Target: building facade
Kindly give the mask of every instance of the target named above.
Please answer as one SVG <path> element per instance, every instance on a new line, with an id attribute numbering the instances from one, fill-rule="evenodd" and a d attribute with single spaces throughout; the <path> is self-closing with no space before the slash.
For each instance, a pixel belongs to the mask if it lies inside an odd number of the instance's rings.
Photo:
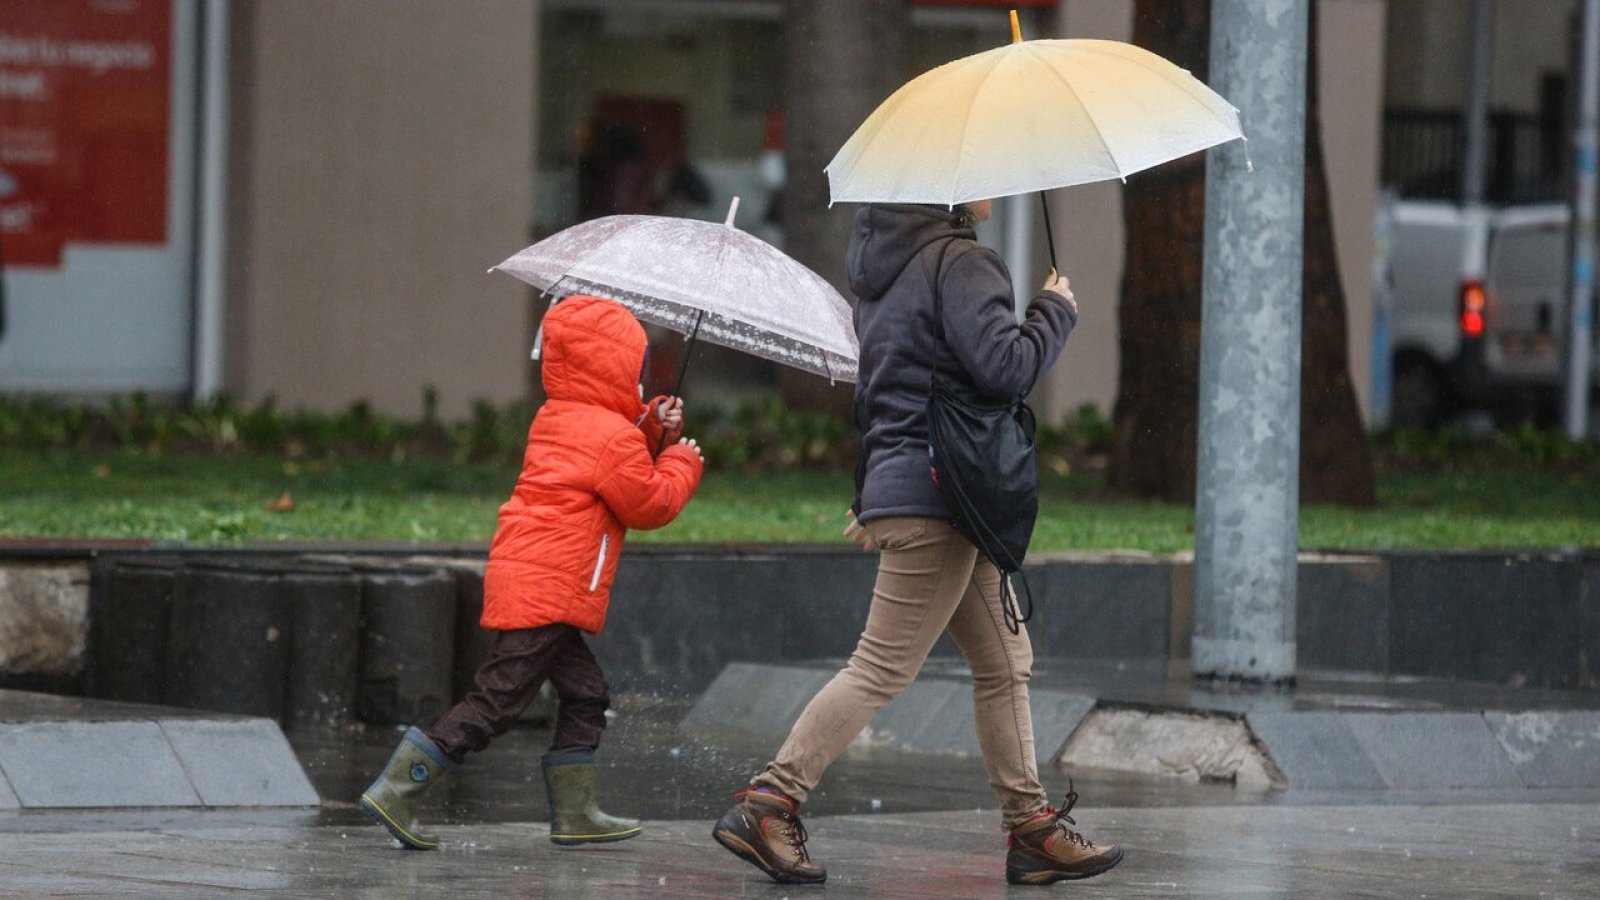
<path id="1" fill-rule="evenodd" d="M 87 394 L 133 391 L 277 399 L 280 406 L 337 409 L 363 399 L 392 414 L 417 415 L 431 386 L 445 415 L 460 415 L 478 398 L 501 402 L 526 395 L 534 374 L 527 354 L 540 304 L 516 281 L 484 270 L 533 240 L 590 215 L 630 209 L 721 219 L 732 196 L 742 197 L 740 225 L 782 246 L 783 12 L 776 0 L 340 0 L 328 4 L 296 0 L 11 0 L 0 14 L 0 257 L 6 290 L 0 348 L 0 391 Z M 1352 371 L 1365 400 L 1371 313 L 1373 227 L 1386 108 L 1459 108 L 1463 7 L 1453 0 L 1318 0 L 1322 121 L 1340 266 L 1348 298 Z M 1048 420 L 1089 402 L 1109 411 L 1118 368 L 1117 309 L 1124 241 L 1119 183 L 1051 192 L 1058 252 L 1084 309 L 1077 335 L 1035 399 Z M 908 75 L 1009 40 L 1005 6 L 1022 6 L 1028 36 L 1130 38 L 1134 0 L 914 3 Z M 1533 52 L 1565 45 L 1573 0 L 1548 0 L 1537 14 L 1501 1 L 1494 104 L 1535 113 L 1558 94 L 1549 70 L 1569 68 L 1565 55 Z M 1038 283 L 1047 259 L 1030 204 L 1004 205 L 983 237 L 1003 250 L 1024 289 Z M 727 358 L 734 375 L 707 389 L 733 391 L 761 380 Z M 51 167 L 77 174 L 50 182 Z"/>

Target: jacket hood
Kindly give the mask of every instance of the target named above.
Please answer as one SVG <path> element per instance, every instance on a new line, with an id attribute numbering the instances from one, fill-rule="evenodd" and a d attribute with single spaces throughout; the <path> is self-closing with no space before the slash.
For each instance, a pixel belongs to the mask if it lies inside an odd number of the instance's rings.
<path id="1" fill-rule="evenodd" d="M 647 346 L 645 331 L 631 312 L 613 300 L 577 295 L 565 298 L 549 309 L 543 320 L 543 357 L 542 378 L 545 391 L 551 399 L 598 405 L 634 420 L 642 409 L 639 390 Z"/>
<path id="2" fill-rule="evenodd" d="M 876 300 L 886 292 L 907 264 L 928 244 L 942 239 L 955 237 L 975 239 L 975 231 L 964 223 L 957 212 L 941 205 L 911 204 L 868 204 L 857 210 L 847 255 L 847 264 L 850 287 L 860 301 L 869 302 Z"/>

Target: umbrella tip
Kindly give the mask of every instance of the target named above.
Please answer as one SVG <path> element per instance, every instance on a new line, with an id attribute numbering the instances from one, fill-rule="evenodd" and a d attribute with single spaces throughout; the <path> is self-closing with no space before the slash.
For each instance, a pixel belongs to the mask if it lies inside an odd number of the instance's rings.
<path id="1" fill-rule="evenodd" d="M 726 227 L 733 227 L 735 219 L 740 202 L 740 199 L 736 194 L 732 199 L 728 213 L 724 223 Z"/>
<path id="2" fill-rule="evenodd" d="M 1009 14 L 1012 38 L 1012 43 L 1021 43 L 1022 41 L 1019 19 L 1017 10 L 1012 9 Z"/>

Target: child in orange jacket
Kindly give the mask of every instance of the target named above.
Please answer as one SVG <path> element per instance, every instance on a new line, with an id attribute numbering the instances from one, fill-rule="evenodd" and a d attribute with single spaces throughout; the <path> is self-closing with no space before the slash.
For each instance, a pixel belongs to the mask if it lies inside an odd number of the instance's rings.
<path id="1" fill-rule="evenodd" d="M 694 440 L 680 438 L 657 455 L 656 449 L 682 431 L 682 400 L 662 397 L 643 403 L 641 380 L 648 341 L 635 316 L 614 301 L 573 295 L 552 306 L 543 321 L 543 381 L 548 397 L 531 424 L 522 473 L 510 499 L 501 508 L 485 577 L 482 626 L 497 632 L 490 657 L 477 672 L 475 689 L 427 729 L 409 728 L 383 772 L 360 797 L 361 808 L 406 846 L 420 850 L 438 847 L 437 837 L 420 831 L 415 811 L 422 796 L 446 771 L 508 729 L 548 679 L 560 697 L 552 749 L 541 760 L 551 808 L 551 841 L 563 845 L 622 840 L 640 834 L 639 822 L 599 812 L 594 799 L 594 754 L 606 724 L 609 688 L 582 635 L 602 630 L 626 528 L 659 528 L 677 517 L 697 488 L 704 463 Z"/>

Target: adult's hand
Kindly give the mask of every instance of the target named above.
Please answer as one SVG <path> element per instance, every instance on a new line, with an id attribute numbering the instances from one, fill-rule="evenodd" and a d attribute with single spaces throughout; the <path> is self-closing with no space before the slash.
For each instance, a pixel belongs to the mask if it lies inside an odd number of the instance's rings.
<path id="1" fill-rule="evenodd" d="M 861 524 L 852 510 L 846 509 L 846 515 L 848 522 L 843 532 L 843 536 L 860 545 L 863 551 L 871 552 L 877 549 L 877 545 L 870 535 Z"/>
<path id="2" fill-rule="evenodd" d="M 1060 296 L 1076 316 L 1078 311 L 1078 307 L 1067 278 L 1058 274 L 1055 269 L 1051 268 L 1041 289 L 1055 293 Z"/>

